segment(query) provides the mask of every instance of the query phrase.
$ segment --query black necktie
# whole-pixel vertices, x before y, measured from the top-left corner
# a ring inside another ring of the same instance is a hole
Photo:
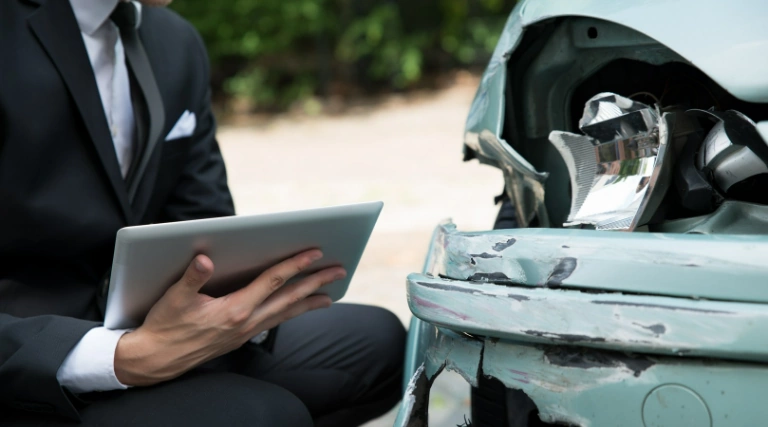
[[[119,29],[127,63],[130,73],[133,77],[131,92],[135,93],[133,82],[137,83],[144,104],[133,98],[134,111],[142,110],[136,106],[145,106],[149,122],[147,126],[142,113],[134,114],[137,126],[137,133],[139,140],[138,155],[134,157],[127,179],[130,202],[134,200],[141,177],[146,169],[149,158],[164,126],[164,107],[156,81],[145,51],[137,32],[137,10],[133,3],[120,1],[110,17]]]

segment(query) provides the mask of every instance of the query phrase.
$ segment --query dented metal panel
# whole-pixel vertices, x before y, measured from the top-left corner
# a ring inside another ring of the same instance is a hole
[[[477,379],[479,372],[482,355],[483,341],[469,338],[447,330],[439,330],[432,325],[428,325],[426,331],[422,336],[423,344],[426,349],[424,363],[414,372],[404,393],[403,402],[400,407],[394,426],[402,426],[419,427],[428,425],[428,413],[429,389],[437,376],[444,370],[454,371],[463,377],[470,385],[477,386]]]
[[[768,340],[764,339],[768,324],[768,307],[758,304],[711,301],[698,301],[680,298],[603,293],[597,294],[572,290],[536,288],[456,281],[413,274],[408,277],[408,300],[411,311],[423,321],[451,329],[489,337],[504,338],[518,341],[566,345],[573,345],[641,353],[729,358],[743,360],[768,361]]]
[[[632,2],[597,2],[589,0],[520,1],[511,13],[480,83],[466,122],[465,149],[468,158],[477,157],[481,162],[499,167],[504,173],[507,194],[513,202],[521,226],[526,226],[538,215],[540,225],[549,226],[550,218],[559,227],[564,214],[550,204],[543,215],[543,187],[548,174],[547,197],[567,198],[567,185],[554,167],[525,158],[507,144],[507,138],[520,144],[537,144],[536,137],[542,132],[548,133],[555,129],[570,130],[559,126],[566,124],[563,106],[568,103],[576,85],[612,59],[627,58],[653,64],[673,62],[692,64],[737,98],[750,102],[768,102],[768,86],[764,77],[768,69],[768,43],[764,43],[766,31],[762,18],[768,7],[766,2],[738,3],[691,0],[674,1],[648,0],[639,5]],[[576,26],[585,25],[580,37],[566,31],[555,37],[556,43],[543,51],[538,65],[535,57],[518,62],[512,60],[527,30],[558,19],[573,21]],[[507,75],[516,70],[529,70],[531,79],[525,82],[527,90],[522,93],[507,91]],[[517,141],[515,132],[502,132],[507,109],[518,110],[526,119],[506,123],[513,129],[525,130],[526,138]],[[721,26],[723,16],[729,16],[728,22],[738,22],[739,31],[711,31]],[[588,36],[585,30],[599,28],[599,36]],[[765,139],[765,124],[757,126]],[[557,158],[549,158],[548,165],[556,165]],[[572,46],[563,46],[560,42],[571,40]]]
[[[768,1],[727,2],[708,0],[678,0],[673,2],[662,0],[646,0],[641,3],[628,2],[581,0],[556,0],[534,1],[528,0],[517,10],[520,26],[526,27],[546,19],[568,16],[591,17],[623,25],[641,32],[675,51],[702,71],[737,98],[751,102],[768,102],[768,86],[765,76],[768,71],[768,45],[764,42],[766,38],[765,16],[768,11]],[[739,31],[717,31],[712,29],[723,28],[723,24],[732,26]],[[513,43],[507,50],[515,49]]]
[[[450,351],[434,353],[415,374],[405,394],[395,426],[410,426],[419,427],[428,425],[428,407],[415,402],[428,402],[429,388],[443,366],[448,366],[470,378],[483,375],[497,379],[509,388],[521,390],[535,403],[542,421],[577,426],[652,426],[707,425],[730,426],[761,425],[765,417],[762,393],[768,385],[768,366],[757,364],[720,362],[716,364],[706,360],[630,355],[624,353],[555,346],[538,347],[505,340],[489,339],[479,341],[433,325],[430,335],[434,340],[450,346]],[[426,371],[436,372],[427,376]]]
[[[688,359],[652,358],[629,356],[619,353],[585,351],[577,349],[550,347],[538,348],[505,341],[486,341],[482,368],[484,375],[495,377],[509,387],[523,390],[536,404],[542,420],[581,426],[670,426],[693,425],[741,426],[762,424],[766,416],[763,401],[764,390],[768,385],[768,367],[759,364],[713,363],[706,361]],[[669,422],[674,416],[678,422]]]
[[[666,234],[656,233],[621,233],[584,230],[549,229],[521,229],[480,232],[459,232],[451,222],[439,226],[428,259],[426,274],[459,280],[545,287],[562,287],[607,292],[622,292],[748,302],[768,302],[768,262],[764,259],[768,249],[768,237],[758,236]]]
[[[419,427],[428,425],[428,413],[429,391],[434,378],[430,378],[426,375],[425,370],[426,366],[423,364],[417,368],[406,387],[403,396],[394,425],[396,427],[400,426]]]
[[[730,426],[761,425],[766,416],[763,400],[764,391],[768,384],[768,367],[761,364],[714,362],[705,360],[639,356],[615,352],[553,346],[538,347],[505,340],[489,339],[480,341],[434,326],[430,336],[452,350],[433,354],[415,374],[405,394],[395,426],[427,426],[429,389],[443,366],[449,366],[467,378],[483,375],[497,379],[509,388],[521,390],[535,403],[542,421],[575,426],[654,426],[707,425]],[[436,372],[428,376],[427,371]]]

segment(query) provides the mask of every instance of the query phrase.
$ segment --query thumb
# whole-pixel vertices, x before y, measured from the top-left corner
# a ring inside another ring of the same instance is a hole
[[[197,293],[208,281],[214,273],[214,266],[210,258],[204,255],[197,255],[188,266],[184,274],[177,284],[189,291]]]

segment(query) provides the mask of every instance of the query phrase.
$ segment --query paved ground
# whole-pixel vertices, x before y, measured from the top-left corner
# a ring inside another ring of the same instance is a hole
[[[369,107],[340,116],[307,118],[288,116],[264,123],[247,126],[223,126],[219,132],[219,138],[228,167],[230,183],[238,213],[243,214],[271,212],[383,199],[385,206],[345,300],[383,306],[394,311],[406,325],[411,317],[405,298],[405,278],[409,273],[420,271],[432,230],[439,221],[450,216],[461,230],[489,229],[496,213],[492,198],[502,190],[501,171],[474,162],[462,163],[461,145],[464,120],[477,83],[473,78],[440,92],[405,98],[393,97],[376,107]],[[468,386],[457,376],[443,373],[434,389],[431,403],[432,425],[455,425],[463,423],[463,414],[468,414]],[[392,425],[393,412],[365,427]]]

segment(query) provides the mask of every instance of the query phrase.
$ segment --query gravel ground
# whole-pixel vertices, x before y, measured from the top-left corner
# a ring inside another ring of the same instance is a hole
[[[463,230],[490,229],[496,212],[492,199],[503,187],[501,171],[474,162],[462,163],[461,145],[464,121],[477,84],[476,79],[464,78],[462,82],[440,92],[404,97],[393,96],[374,107],[361,108],[340,116],[310,118],[292,115],[248,125],[222,126],[219,131],[219,139],[228,168],[230,185],[239,214],[263,213],[377,200],[384,200],[385,206],[344,301],[383,306],[394,312],[407,325],[410,319],[405,294],[405,278],[410,272],[420,272],[432,231],[437,223],[449,217]],[[431,424],[439,426],[463,424],[463,415],[468,413],[468,385],[459,377],[446,372],[436,381],[431,398]],[[391,426],[395,415],[393,411],[365,427]]]

